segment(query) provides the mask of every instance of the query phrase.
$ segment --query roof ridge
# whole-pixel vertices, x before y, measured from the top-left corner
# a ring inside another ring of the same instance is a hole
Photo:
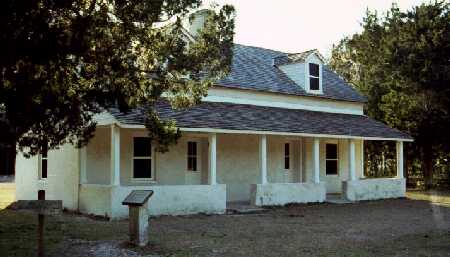
[[[284,54],[288,54],[288,53],[278,50],[262,47],[258,46],[248,45],[240,43],[234,43],[234,45],[239,46],[255,48],[263,50],[266,50],[274,52],[280,53],[280,55]]]

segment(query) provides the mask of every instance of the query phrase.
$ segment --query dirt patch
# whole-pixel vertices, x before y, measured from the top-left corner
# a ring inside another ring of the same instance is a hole
[[[295,205],[283,208],[274,208],[262,214],[238,215],[198,215],[179,217],[166,216],[151,219],[150,244],[143,248],[133,248],[126,243],[128,227],[126,221],[108,221],[94,220],[76,215],[64,215],[57,221],[50,222],[47,232],[52,256],[115,256],[119,257],[155,255],[179,257],[186,256],[313,256],[450,256],[450,208],[433,204],[427,201],[399,199],[340,205],[327,204],[313,205]],[[19,252],[14,248],[15,238],[28,234],[29,243],[33,241],[33,223],[17,214],[8,211],[0,213],[0,252],[10,254],[6,256],[25,256],[27,247],[33,249],[23,241]],[[12,236],[5,236],[5,231],[13,232]],[[7,219],[20,219],[16,222],[7,222]]]

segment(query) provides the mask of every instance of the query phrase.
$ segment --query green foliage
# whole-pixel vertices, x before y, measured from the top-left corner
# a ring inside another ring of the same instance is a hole
[[[214,80],[224,75],[230,68],[234,25],[234,8],[226,5],[217,10],[210,10],[203,29],[193,41],[181,24],[188,15],[200,7],[201,0],[114,0],[74,0],[68,1],[46,0],[4,0],[0,9],[0,69],[1,73],[0,92],[0,146],[16,146],[27,154],[37,154],[45,143],[52,149],[67,142],[80,146],[87,143],[95,129],[94,115],[117,105],[123,112],[139,106],[145,106],[148,117],[146,124],[153,139],[162,146],[157,149],[166,150],[165,144],[176,142],[179,132],[172,121],[161,121],[151,107],[163,96],[176,108],[182,108],[198,103]]]
[[[377,13],[367,11],[362,25],[363,31],[348,38],[343,39],[333,50],[330,65],[356,88],[369,98],[366,111],[369,116],[381,120],[394,127],[407,132],[414,137],[415,143],[408,146],[408,157],[413,160],[422,159],[425,175],[430,178],[433,166],[431,161],[437,159],[439,153],[450,151],[449,147],[450,137],[448,130],[450,123],[450,3],[442,1],[437,1],[432,3],[420,5],[406,12],[401,12],[395,4],[386,14],[380,17]],[[381,150],[379,144],[369,151]]]

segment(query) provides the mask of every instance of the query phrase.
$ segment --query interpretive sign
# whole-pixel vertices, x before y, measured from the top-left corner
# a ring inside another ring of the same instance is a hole
[[[129,224],[130,242],[136,245],[141,246],[145,246],[148,242],[149,222],[148,205],[147,203],[149,199],[153,194],[153,190],[134,190],[123,200],[122,205],[129,205]]]
[[[122,203],[123,205],[127,205],[140,206],[144,205],[153,194],[153,191],[151,190],[133,190],[124,200]]]

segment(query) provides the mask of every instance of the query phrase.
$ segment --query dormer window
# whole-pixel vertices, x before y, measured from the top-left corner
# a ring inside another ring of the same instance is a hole
[[[314,94],[323,94],[323,83],[322,68],[325,62],[325,60],[322,56],[316,49],[294,54],[285,54],[278,56],[274,57],[273,61],[273,65],[280,69],[283,72],[294,82],[299,86],[303,88],[307,93]]]
[[[320,84],[319,65],[314,63],[309,63],[309,85],[310,85],[309,89],[312,91],[319,91],[320,89]]]

